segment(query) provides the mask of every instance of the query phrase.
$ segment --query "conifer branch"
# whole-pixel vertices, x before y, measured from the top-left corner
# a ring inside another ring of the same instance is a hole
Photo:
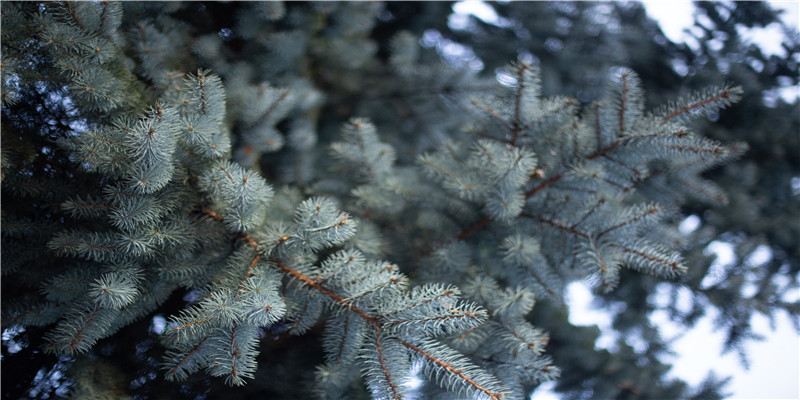
[[[415,308],[420,306],[440,299],[444,297],[450,297],[457,293],[450,289],[444,289],[441,294],[431,298],[424,299],[420,301],[410,305],[405,306],[402,308],[398,309],[386,314],[379,315],[379,319],[383,320],[391,316],[404,311]]]
[[[537,274],[536,273],[532,268],[528,267],[526,269],[529,275],[531,275],[541,287],[545,289],[549,295],[554,296],[555,292],[550,286],[546,284],[542,278]]]
[[[538,192],[546,188],[562,179],[565,173],[560,173],[545,181],[525,192],[525,197],[527,198],[532,196]]]
[[[554,110],[550,111],[550,114],[555,115],[559,114],[573,105],[578,104],[577,100],[571,98],[567,98],[560,107]],[[541,121],[539,120],[535,120],[530,122],[524,126],[520,130],[520,134],[526,131]]]
[[[515,91],[513,123],[511,127],[512,135],[511,144],[515,146],[522,128],[521,121],[521,106],[523,93],[526,84],[525,79],[525,71],[530,68],[527,64],[521,63],[517,67],[517,90]]]
[[[425,322],[440,321],[455,319],[462,319],[469,318],[480,322],[480,316],[478,313],[456,310],[451,308],[450,313],[452,314],[444,315],[439,315],[432,317],[420,319],[395,321],[383,323],[381,326],[385,327],[389,327],[404,324],[411,322],[424,324]]]
[[[345,299],[331,290],[317,283],[313,280],[304,275],[298,271],[293,269],[279,260],[273,258],[272,260],[280,270],[299,280],[308,286],[327,296],[344,307],[349,309],[372,325],[378,327],[380,326],[376,319],[354,305],[350,303]]]
[[[677,274],[681,269],[681,265],[676,261],[672,261],[665,259],[621,245],[615,243],[611,243],[610,246],[617,248],[626,253],[637,255],[654,262],[660,263],[669,267],[674,274]]]
[[[267,118],[268,117],[275,111],[280,103],[285,100],[288,95],[291,91],[288,89],[282,89],[278,96],[268,108],[266,112],[264,113],[263,118]]]
[[[384,377],[389,386],[392,391],[392,399],[400,399],[404,397],[401,393],[398,392],[398,384],[393,383],[391,374],[386,366],[386,361],[384,357],[381,343],[380,338],[380,327],[376,325],[374,329],[375,333],[375,338],[379,364],[380,364]]]
[[[662,118],[664,122],[697,109],[701,108],[706,105],[722,99],[730,99],[731,97],[730,89],[726,89],[714,96],[699,101],[690,105],[684,106],[668,115]]]
[[[85,330],[96,316],[101,309],[101,306],[97,305],[94,310],[86,319],[82,325],[73,335],[69,347],[74,350],[80,343],[83,338],[83,333]]]
[[[342,339],[344,340],[339,341],[339,344],[336,358],[334,363],[339,364],[341,358],[345,347],[346,340]],[[350,314],[346,312],[345,318],[342,336],[345,339],[348,335],[349,328],[350,322]]]
[[[595,132],[598,150],[602,145],[602,129],[599,112],[600,107],[600,103],[595,102],[593,105],[594,112]]]
[[[604,198],[600,198],[593,207],[589,210],[580,218],[574,223],[569,227],[573,229],[575,228],[579,225],[595,212],[599,207],[606,203],[606,201]]]
[[[548,219],[538,216],[533,215],[524,212],[519,215],[522,217],[529,218],[543,223],[561,230],[572,234],[579,237],[588,239],[590,236],[587,234],[571,227],[562,224],[562,223]]]
[[[483,218],[464,230],[456,236],[456,239],[463,240],[482,229],[488,224],[492,221],[492,218],[488,216],[483,217]]]
[[[644,213],[633,217],[627,220],[617,224],[602,231],[596,235],[599,237],[603,235],[612,231],[631,224],[641,220],[650,215],[656,214],[659,210],[659,208],[655,206],[650,206]]]
[[[626,71],[621,74],[622,84],[621,102],[620,106],[619,115],[619,138],[624,137],[624,126],[626,105],[627,99],[627,95],[629,91],[628,83],[629,71]]]
[[[308,286],[327,296],[344,307],[349,309],[372,325],[378,327],[380,326],[376,319],[357,307],[341,296],[337,294],[330,289],[321,285],[315,280],[309,278],[298,271],[290,267],[278,259],[274,258],[270,259],[281,271],[299,280]],[[260,251],[257,241],[250,236],[244,233],[238,234],[249,245],[257,251]],[[222,222],[222,217],[215,212],[203,207],[202,211],[217,221]]]
[[[209,336],[205,336],[194,346],[182,356],[180,360],[170,369],[164,375],[169,379],[174,378],[181,367],[185,363],[190,360],[193,355],[198,353],[204,343],[208,340]]]
[[[684,179],[677,179],[681,184],[696,192],[706,196],[707,197],[721,203],[725,202],[727,198],[724,193],[719,193],[709,189],[706,185],[698,185],[690,180]]]
[[[244,279],[240,282],[238,293],[237,291],[237,296],[241,296],[241,295],[245,290],[246,285],[249,279],[253,276],[255,267],[260,259],[262,255],[257,252],[256,253],[252,260],[248,265],[246,272],[245,270],[245,275]]]
[[[618,140],[607,146],[603,148],[598,150],[594,153],[590,155],[585,159],[589,160],[593,160],[599,157],[604,155],[609,152],[613,150],[618,146],[624,142],[624,139],[618,139]]]
[[[455,368],[448,363],[435,357],[431,354],[412,344],[402,340],[398,341],[407,348],[420,355],[439,366],[468,384],[480,392],[483,393],[493,400],[499,400],[503,398],[504,393],[495,393],[485,388],[477,382],[464,374],[463,371]]]
[[[199,324],[210,321],[206,318],[196,320],[185,324],[169,328],[171,330],[176,332],[184,329],[192,327],[198,324]]]
[[[237,359],[240,352],[239,347],[236,342],[236,334],[237,324],[234,324],[231,329],[230,342],[231,356],[232,354],[231,361],[231,373],[234,381],[238,378],[238,374],[236,366]]]
[[[684,145],[668,145],[667,148],[698,153],[707,153],[711,154],[716,155],[724,154],[725,148],[721,146],[709,147],[704,147]]]
[[[70,1],[65,1],[63,2],[69,13],[71,17],[76,24],[83,32],[87,32],[86,29],[80,21],[77,16],[74,10]]]
[[[630,171],[634,174],[635,178],[637,178],[641,176],[641,172],[637,169],[629,166],[628,165],[613,158],[612,158],[607,154],[603,154],[602,157],[607,160],[626,169]]]
[[[488,134],[487,133],[471,129],[467,131],[467,132],[474,135],[486,138],[492,140],[496,141],[513,145],[513,142],[509,140],[501,138],[496,137]]]
[[[488,113],[497,120],[501,122],[508,130],[514,132],[514,127],[505,119],[496,112],[493,108],[489,106],[484,104],[475,98],[471,98],[471,102],[476,106],[482,109]]]
[[[594,251],[596,258],[600,265],[600,270],[601,288],[609,288],[612,283],[607,280],[606,276],[609,269],[602,257],[599,249],[595,240],[591,240],[590,242]]]
[[[548,342],[547,339],[544,339],[540,342],[533,341],[529,341],[522,333],[512,328],[513,327],[506,323],[502,323],[502,325],[512,336],[525,344],[526,348],[532,351],[536,351],[540,345],[547,345]]]

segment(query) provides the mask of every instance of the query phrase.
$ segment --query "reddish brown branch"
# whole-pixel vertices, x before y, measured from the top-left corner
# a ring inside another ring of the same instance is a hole
[[[621,96],[621,101],[619,113],[619,137],[624,137],[624,126],[625,110],[627,99],[627,95],[629,91],[628,82],[628,77],[630,73],[626,72],[622,74],[622,81],[623,86]]]
[[[521,129],[521,103],[523,92],[525,88],[524,72],[528,69],[528,65],[522,64],[518,66],[517,71],[518,75],[517,80],[518,83],[515,95],[514,112],[514,117],[511,128],[512,134],[511,144],[516,145]]]
[[[658,208],[654,206],[650,206],[645,213],[631,218],[618,224],[608,228],[599,233],[598,236],[601,236],[607,233],[627,225],[631,224],[640,220],[644,218],[649,215],[655,214],[658,210]]]
[[[556,175],[548,179],[548,180],[529,190],[525,193],[525,197],[527,198],[532,196],[536,193],[546,188],[560,180],[564,175],[564,173],[560,173]]]
[[[72,7],[71,2],[67,1],[63,1],[64,4],[73,20],[76,24],[82,31],[86,32],[86,30],[82,23],[79,20],[73,8]]]
[[[498,138],[490,135],[484,132],[477,131],[473,130],[469,130],[468,133],[478,136],[486,138],[492,140],[508,144],[514,144],[513,142],[502,138]]]
[[[275,259],[272,260],[281,271],[299,280],[308,286],[327,296],[344,307],[349,309],[375,327],[380,327],[380,323],[373,317],[369,315],[364,311],[347,302],[345,299],[331,290],[319,284],[298,271],[293,269],[279,260]]]
[[[463,373],[463,371],[457,369],[448,363],[441,360],[429,353],[407,342],[400,340],[400,343],[407,348],[419,354],[458,377],[479,391],[484,393],[490,398],[494,400],[499,400],[503,398],[504,393],[495,393],[485,388]]]
[[[377,353],[378,353],[378,359],[382,369],[383,374],[393,393],[392,398],[396,399],[400,399],[405,397],[397,391],[398,385],[392,383],[392,378],[385,364],[382,349],[380,338],[380,329],[376,325],[375,329]]]
[[[349,327],[349,320],[350,314],[346,312],[345,318],[344,333],[343,331],[342,337],[337,354],[337,356],[335,360],[335,364],[339,364],[345,345],[345,339],[348,335]]]
[[[594,108],[595,126],[596,132],[597,146],[599,149],[601,145],[602,147],[602,134],[601,136],[602,130],[600,120],[599,110],[600,108],[600,104],[598,103],[594,103],[593,108]]]
[[[456,237],[457,239],[462,240],[470,236],[480,230],[483,229],[486,225],[492,221],[492,217],[486,216],[475,223],[460,233]]]
[[[545,289],[549,295],[554,296],[556,292],[549,287],[548,287],[542,279],[533,271],[531,267],[530,267],[526,269],[528,270],[527,271],[537,282],[537,283]]]
[[[488,113],[493,117],[499,121],[507,128],[511,131],[515,128],[510,124],[491,107],[488,106],[473,98],[471,101],[474,105],[482,109]]]
[[[657,262],[668,266],[674,271],[680,270],[680,264],[677,262],[671,261],[661,258],[639,251],[621,245],[615,244],[611,244],[612,247],[618,248],[622,251],[628,253],[634,254],[655,262]]]
[[[98,305],[93,312],[88,316],[86,320],[74,335],[72,335],[72,340],[69,346],[71,349],[75,349],[79,343],[79,342],[83,336],[83,332],[101,309]]]
[[[587,160],[592,160],[601,156],[602,156],[611,151],[621,144],[624,141],[620,139],[611,144],[610,145],[598,150],[594,153],[587,157]]]
[[[567,226],[555,221],[537,216],[526,213],[521,213],[520,216],[532,219],[570,233],[576,236],[589,239],[589,235],[583,232],[577,230],[571,227]]]
[[[443,297],[449,297],[456,293],[455,292],[446,288],[443,293],[433,298],[423,300],[417,303],[389,313],[380,316],[381,319],[385,319],[387,317],[419,306],[436,300]]]
[[[550,112],[553,115],[558,114],[569,108],[572,105],[576,104],[578,100],[572,99],[566,99],[562,105],[557,109]],[[526,131],[532,127],[535,123],[541,120],[535,120],[522,127],[519,132],[523,132]]]
[[[476,320],[479,318],[477,313],[463,312],[455,310],[451,310],[452,314],[448,315],[442,315],[428,318],[411,320],[411,322],[421,322],[438,321],[451,319],[458,318],[468,317]],[[383,324],[383,326],[392,326],[401,324],[410,321],[395,321]]]
[[[718,146],[711,148],[699,147],[695,146],[679,145],[668,145],[667,148],[698,153],[708,153],[716,155],[720,154],[724,152],[724,147]]]
[[[686,113],[723,98],[728,100],[730,97],[730,89],[726,89],[718,94],[709,98],[700,101],[687,106],[684,106],[663,118],[662,121],[666,122],[667,121],[673,118]]]
[[[208,335],[201,340],[178,361],[173,368],[168,371],[165,375],[173,375],[176,373],[179,366],[188,360],[191,355],[199,351],[204,342],[208,339]]]
[[[584,221],[592,214],[602,205],[606,203],[606,199],[600,198],[597,203],[587,212],[576,222],[572,225],[571,224],[570,228],[575,228]]]
[[[191,326],[208,321],[208,319],[202,319],[195,321],[179,326],[171,328],[170,329],[174,331],[176,331],[187,328],[187,327]]]

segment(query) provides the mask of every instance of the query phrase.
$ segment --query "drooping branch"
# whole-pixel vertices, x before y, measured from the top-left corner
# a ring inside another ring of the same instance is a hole
[[[565,173],[560,173],[550,178],[546,181],[525,192],[525,197],[527,198],[532,196],[538,192],[546,188],[562,179]]]
[[[619,138],[624,137],[624,130],[625,110],[627,99],[627,95],[629,91],[628,82],[629,72],[625,71],[621,76],[622,80],[622,87],[621,100],[619,114]]]
[[[606,203],[606,199],[602,198],[597,201],[598,202],[577,221],[570,226],[570,228],[574,229],[584,221],[590,216],[601,206]]]
[[[173,368],[172,368],[165,374],[167,377],[174,376],[182,365],[189,360],[191,356],[197,353],[201,348],[203,344],[210,338],[206,336],[197,343],[194,347],[184,354],[182,358],[177,362]]]
[[[448,363],[435,357],[431,354],[421,349],[420,348],[402,340],[398,340],[402,345],[414,352],[424,357],[430,361],[441,367],[479,391],[483,393],[493,400],[499,400],[503,398],[504,393],[495,393],[485,388],[477,382],[464,374],[462,370],[457,369]]]
[[[334,363],[339,364],[341,358],[345,347],[345,340],[340,340],[338,348],[337,355]],[[350,314],[346,312],[345,317],[344,326],[342,336],[345,339],[348,335],[349,328],[350,322]]]
[[[454,290],[445,289],[442,293],[435,297],[423,300],[400,309],[379,316],[380,319],[384,319],[388,317],[396,314],[419,306],[439,299],[443,297],[449,297],[455,294]]]
[[[681,268],[680,264],[676,261],[672,261],[659,257],[618,244],[614,243],[610,244],[610,246],[620,249],[623,252],[633,254],[644,258],[670,267],[673,272],[677,273]]]
[[[506,128],[513,132],[515,128],[505,119],[501,116],[490,106],[486,105],[474,98],[472,98],[471,101],[474,105],[484,110],[485,111],[497,120],[501,122]]]
[[[388,370],[383,354],[380,338],[380,329],[377,325],[375,328],[375,335],[376,345],[378,356],[378,360],[380,364],[385,379],[392,391],[392,399],[400,399],[404,397],[402,394],[397,391],[398,385],[392,382],[392,376]]]
[[[521,213],[520,216],[522,217],[529,218],[572,234],[579,237],[588,239],[590,236],[586,233],[580,231],[572,227],[564,225],[562,223],[538,216],[533,215],[528,213]]]
[[[725,89],[720,93],[716,95],[686,106],[684,106],[663,118],[662,121],[666,122],[673,118],[687,113],[702,107],[705,105],[721,99],[730,99],[730,89]]]
[[[75,11],[72,7],[72,6],[71,2],[67,1],[63,2],[69,13],[71,17],[76,24],[82,31],[87,32],[86,28],[84,26],[80,21],[77,16]]]
[[[456,236],[457,239],[462,240],[470,236],[483,228],[492,221],[492,218],[488,216],[483,217],[483,218],[464,230]]]
[[[275,259],[270,260],[275,263],[279,270],[299,280],[308,286],[327,296],[342,306],[349,309],[375,327],[380,327],[380,323],[376,319],[346,300],[346,299],[332,291],[332,290],[317,283],[313,280],[304,275],[298,271],[293,269],[279,260]]]
[[[512,134],[511,144],[516,145],[521,129],[522,131],[521,116],[521,105],[523,92],[527,83],[525,80],[525,71],[529,69],[528,65],[523,63],[517,66],[517,88],[515,93],[514,106],[514,115],[511,128]]]
[[[598,235],[598,237],[617,229],[636,222],[641,220],[649,215],[657,213],[659,209],[655,206],[650,206],[644,213],[633,217],[625,221],[619,223],[602,231]]]

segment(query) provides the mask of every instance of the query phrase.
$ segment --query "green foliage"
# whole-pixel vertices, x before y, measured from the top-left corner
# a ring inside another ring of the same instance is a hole
[[[549,345],[579,342],[585,333],[558,316],[544,320],[550,333],[533,323],[536,314],[562,310],[567,284],[583,279],[608,296],[651,274],[663,282],[692,275],[671,225],[679,209],[695,202],[724,203],[726,193],[702,174],[741,156],[747,145],[725,143],[695,133],[691,123],[734,104],[742,95],[741,88],[719,83],[648,112],[644,80],[630,68],[610,68],[604,89],[596,101],[548,95],[550,76],[523,54],[493,77],[443,64],[411,32],[389,27],[394,5],[375,3],[48,3],[5,3],[3,7],[3,226],[3,324],[16,330],[44,328],[44,350],[78,366],[71,376],[75,396],[118,391],[120,377],[111,372],[94,383],[86,378],[109,353],[135,347],[139,361],[188,396],[202,392],[211,375],[243,395],[249,390],[285,397],[352,398],[358,396],[393,399],[418,395],[428,398],[524,399],[542,382],[583,371],[596,381],[606,380],[598,353],[588,352],[586,366],[575,365],[579,356]],[[657,382],[651,395],[692,396],[683,383],[665,382],[657,337],[640,376]],[[624,388],[621,374],[594,394],[616,398]],[[716,396],[724,382],[709,377],[696,396]],[[419,372],[428,382],[419,389],[407,384]],[[167,315],[161,329],[141,324]],[[320,347],[315,359],[301,355]],[[266,382],[290,381],[292,388]],[[633,358],[629,345],[619,352]],[[631,298],[646,301],[647,291]]]

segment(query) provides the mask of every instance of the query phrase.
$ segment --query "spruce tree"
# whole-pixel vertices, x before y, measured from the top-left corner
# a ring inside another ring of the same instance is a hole
[[[725,192],[703,174],[746,153],[747,143],[706,137],[705,115],[721,115],[744,95],[737,83],[718,82],[667,102],[648,94],[637,69],[619,66],[638,54],[586,69],[602,82],[574,82],[584,90],[552,84],[559,75],[552,62],[525,54],[482,54],[478,40],[474,48],[487,67],[483,73],[424,46],[427,28],[444,26],[448,4],[366,3],[171,3],[5,2],[2,7],[2,175],[4,385],[27,397],[70,394],[74,398],[145,397],[231,398],[252,393],[271,398],[440,398],[523,399],[543,381],[558,379],[561,390],[578,395],[588,386],[595,397],[718,397],[720,382],[712,379],[699,389],[665,378],[666,367],[657,357],[667,349],[655,332],[646,355],[624,348],[614,355],[583,349],[596,332],[565,324],[564,289],[571,282],[585,280],[612,302],[621,291],[633,305],[645,301],[657,282],[698,281],[706,267],[691,251],[685,256],[673,221],[699,201],[720,204]],[[763,308],[796,310],[796,304],[757,303]],[[550,4],[508,5],[528,13]],[[51,376],[33,383],[26,368]],[[639,369],[619,364],[638,357],[645,360]],[[409,383],[417,376],[425,383],[419,389]],[[581,61],[569,73],[580,75]],[[661,106],[647,107],[654,97]]]

